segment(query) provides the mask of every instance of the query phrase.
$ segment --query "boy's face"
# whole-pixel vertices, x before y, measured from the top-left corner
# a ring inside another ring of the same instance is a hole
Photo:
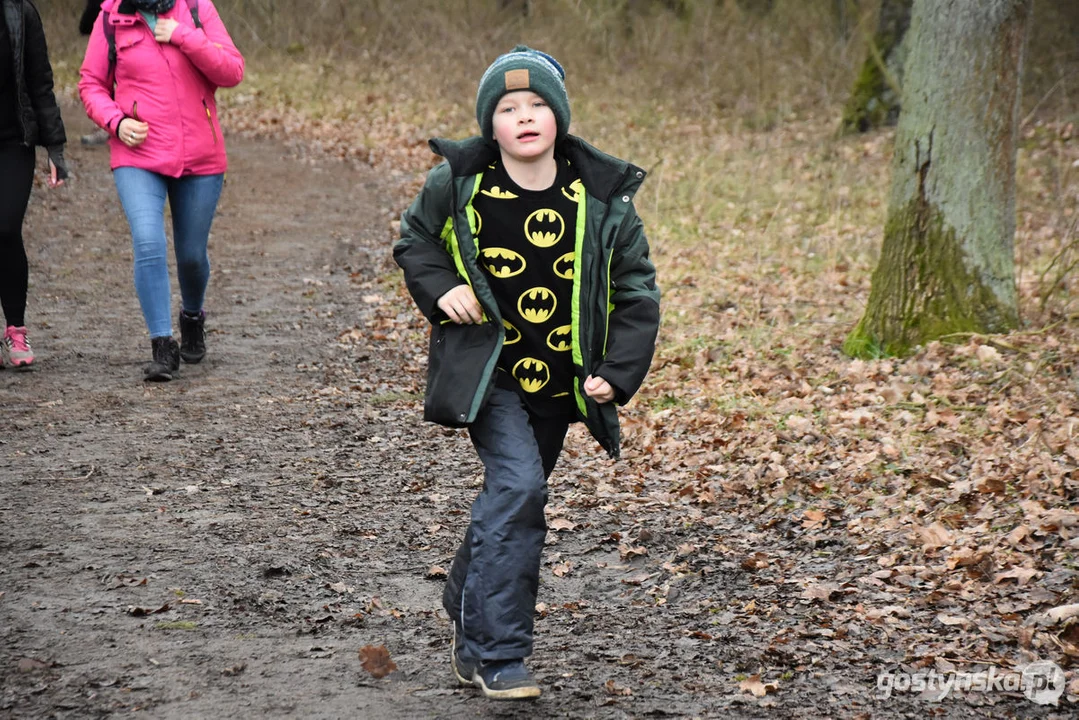
[[[553,148],[557,134],[557,124],[553,111],[541,96],[529,90],[522,90],[504,94],[496,106],[492,122],[494,138],[503,154],[521,162],[531,162],[553,154]]]

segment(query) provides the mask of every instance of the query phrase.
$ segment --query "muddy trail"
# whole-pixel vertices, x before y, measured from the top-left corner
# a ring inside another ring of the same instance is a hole
[[[792,586],[756,580],[733,553],[782,555],[796,540],[782,527],[762,528],[730,511],[704,515],[690,526],[681,517],[633,514],[639,495],[631,460],[612,465],[577,427],[551,483],[551,531],[542,574],[533,669],[546,692],[535,704],[493,704],[454,683],[448,664],[448,623],[439,606],[442,583],[482,476],[465,434],[420,422],[426,331],[406,299],[390,254],[391,228],[415,176],[392,176],[330,160],[302,159],[277,144],[231,136],[229,175],[211,240],[208,357],[169,384],[147,385],[140,378],[150,350],[131,280],[131,249],[103,148],[68,147],[77,179],[58,192],[35,187],[26,232],[32,279],[28,322],[39,359],[33,372],[0,371],[0,717],[89,718],[136,713],[153,718],[778,717],[1048,716],[1017,693],[935,703],[910,695],[876,700],[875,674],[904,658],[902,644],[837,637]],[[865,573],[855,549],[835,546],[820,555],[839,581]],[[364,646],[385,647],[397,670],[377,679],[360,664]],[[766,599],[787,610],[766,618],[727,611]],[[760,698],[739,685],[760,673],[777,686]],[[77,106],[65,105],[71,138],[90,129]],[[688,543],[701,550],[675,575]]]

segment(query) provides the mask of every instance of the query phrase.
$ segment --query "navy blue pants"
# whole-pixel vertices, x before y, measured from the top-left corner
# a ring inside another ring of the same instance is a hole
[[[472,506],[470,526],[454,560],[443,595],[443,605],[463,637],[462,656],[485,661],[524,658],[532,653],[533,627],[541,557],[547,530],[544,512],[548,494],[546,482],[561,451],[568,427],[566,419],[547,419],[531,415],[515,391],[495,387],[486,405],[468,431],[485,469],[483,488]]]

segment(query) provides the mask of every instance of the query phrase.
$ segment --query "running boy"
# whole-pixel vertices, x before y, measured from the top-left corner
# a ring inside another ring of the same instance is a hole
[[[453,623],[451,664],[459,683],[478,686],[490,699],[538,698],[541,690],[522,661],[532,653],[533,621],[546,522],[547,480],[560,454],[569,423],[580,419],[612,458],[619,454],[619,425],[615,404],[624,403],[637,391],[651,362],[659,321],[659,296],[646,238],[631,199],[646,174],[639,168],[607,155],[568,133],[570,110],[562,67],[546,53],[521,46],[495,60],[480,80],[475,108],[482,135],[458,142],[435,138],[429,146],[446,160],[431,171],[419,195],[404,214],[394,253],[413,299],[432,324],[424,419],[455,427],[466,427],[485,470],[484,485],[472,507],[470,525],[453,563],[442,602]]]

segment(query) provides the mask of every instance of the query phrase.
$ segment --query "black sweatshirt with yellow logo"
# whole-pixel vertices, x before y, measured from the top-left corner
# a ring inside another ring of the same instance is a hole
[[[500,309],[506,334],[498,365],[497,385],[517,391],[532,412],[544,417],[559,416],[573,417],[572,381],[574,373],[571,355],[571,305],[574,259],[574,235],[580,179],[566,160],[559,159],[556,181],[550,188],[539,191],[522,190],[509,176],[501,162],[495,162],[484,174],[473,204],[480,263]]]

